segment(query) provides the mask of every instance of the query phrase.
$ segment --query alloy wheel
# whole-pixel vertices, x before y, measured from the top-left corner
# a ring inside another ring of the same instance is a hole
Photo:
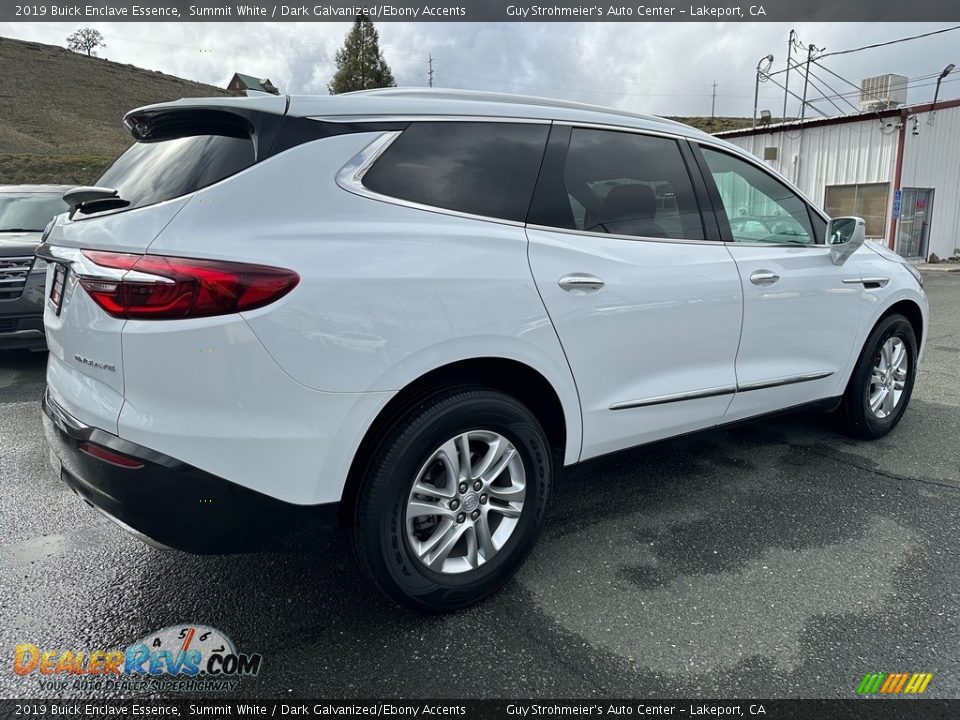
[[[885,341],[878,352],[867,388],[867,402],[870,410],[878,419],[885,419],[893,413],[900,403],[906,383],[909,367],[909,355],[905,342],[900,338],[894,335]]]
[[[516,528],[523,509],[526,490],[525,470],[520,454],[508,439],[496,432],[487,430],[472,430],[451,438],[434,451],[417,474],[408,498],[404,519],[408,541],[413,553],[426,568],[442,574],[457,574],[473,570],[488,562],[502,549]]]

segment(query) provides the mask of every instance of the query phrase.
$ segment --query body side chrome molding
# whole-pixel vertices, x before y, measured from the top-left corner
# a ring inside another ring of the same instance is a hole
[[[618,410],[642,407],[677,402],[686,400],[706,398],[724,395],[734,394],[737,389],[735,385],[722,386],[700,390],[653,397],[639,400],[618,402],[609,406],[609,410]]]
[[[706,389],[653,397],[643,399],[617,402],[609,406],[608,410],[618,410],[636,408],[689,400],[706,398],[775,387],[823,379],[833,375],[834,371],[820,371],[810,373],[726,386],[722,386]]]
[[[746,383],[738,383],[737,392],[743,392],[780,386],[813,381],[826,378],[833,375],[834,371],[821,371],[792,376],[788,376]]]

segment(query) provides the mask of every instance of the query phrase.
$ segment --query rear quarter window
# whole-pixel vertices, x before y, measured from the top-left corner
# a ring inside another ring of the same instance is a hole
[[[475,122],[418,122],[410,125],[385,151],[363,178],[364,187],[379,194],[434,207],[505,220],[524,221],[527,212],[550,128],[547,124]]]

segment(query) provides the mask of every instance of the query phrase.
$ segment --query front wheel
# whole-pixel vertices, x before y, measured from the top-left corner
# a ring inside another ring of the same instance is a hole
[[[854,369],[840,408],[840,416],[844,429],[853,436],[865,439],[877,439],[889,433],[899,422],[910,400],[916,375],[918,350],[915,333],[909,321],[903,315],[892,315],[883,319],[870,334]]]
[[[448,391],[415,406],[399,421],[375,451],[359,491],[353,521],[353,543],[360,565],[383,592],[401,602],[426,611],[451,611],[479,602],[500,587],[519,567],[532,548],[541,527],[552,478],[551,453],[540,423],[525,406],[502,392],[484,388]]]

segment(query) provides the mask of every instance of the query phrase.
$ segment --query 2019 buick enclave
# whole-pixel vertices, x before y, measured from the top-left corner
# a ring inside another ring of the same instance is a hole
[[[487,596],[510,577],[534,545],[560,468],[635,445],[795,407],[834,409],[856,437],[877,438],[894,428],[908,405],[927,325],[927,304],[919,274],[889,251],[865,241],[862,219],[831,219],[785,180],[735,146],[678,123],[582,105],[484,93],[390,89],[337,96],[190,99],[135,109],[125,120],[135,142],[93,187],[71,195],[72,213],[58,217],[40,252],[48,261],[45,320],[50,352],[44,409],[61,476],[84,498],[148,541],[194,552],[227,552],[307,545],[336,519],[347,527],[360,564],[379,587],[398,600],[430,610],[459,608]],[[737,216],[784,219],[775,223],[730,223]]]

